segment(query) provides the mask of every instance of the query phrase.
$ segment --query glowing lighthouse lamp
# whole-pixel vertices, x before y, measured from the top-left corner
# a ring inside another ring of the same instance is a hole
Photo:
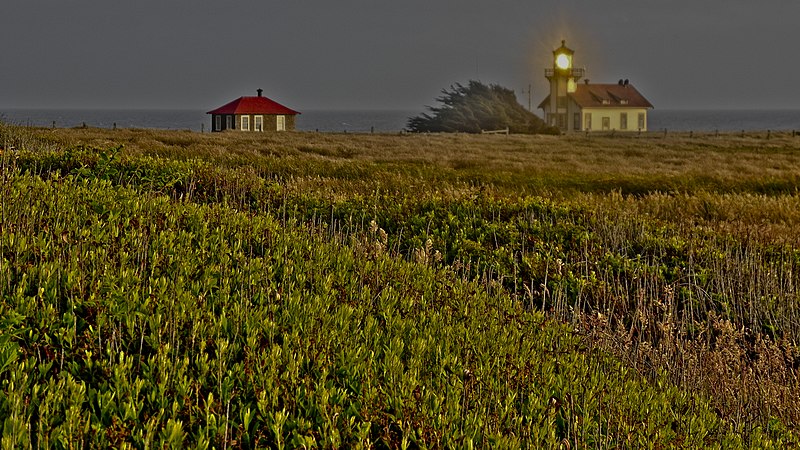
[[[573,59],[574,51],[566,46],[564,40],[561,41],[561,46],[553,51],[554,59],[553,75],[559,75],[563,77],[573,77]],[[582,74],[578,75],[582,77]]]
[[[571,55],[564,53],[557,53],[555,60],[555,64],[557,68],[563,70],[569,70],[572,66],[572,60]]]

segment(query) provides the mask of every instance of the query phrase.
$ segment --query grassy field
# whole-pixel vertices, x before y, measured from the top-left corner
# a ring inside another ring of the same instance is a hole
[[[0,125],[1,164],[0,269],[0,412],[3,448],[19,447],[470,448],[783,448],[800,445],[799,309],[800,139],[789,134],[591,136],[373,135],[298,133],[251,135],[142,130],[36,129]]]

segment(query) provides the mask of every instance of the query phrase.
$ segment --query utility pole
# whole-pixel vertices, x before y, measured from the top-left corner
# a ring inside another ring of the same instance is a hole
[[[532,95],[532,91],[531,84],[529,84],[527,89],[528,99],[528,110],[531,111],[532,111],[532,102],[531,104],[532,98],[531,100]],[[524,87],[522,90],[523,95],[526,91],[526,90]]]
[[[530,83],[528,86],[528,108],[529,112],[532,111],[531,98],[532,94],[531,85]]]

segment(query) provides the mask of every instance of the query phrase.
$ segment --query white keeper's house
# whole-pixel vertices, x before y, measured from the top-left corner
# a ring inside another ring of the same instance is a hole
[[[628,80],[621,80],[615,84],[594,84],[585,79],[585,69],[573,67],[574,51],[568,48],[562,40],[562,45],[553,51],[553,68],[545,68],[545,76],[550,82],[550,94],[537,106],[544,111],[545,122],[549,125],[557,127],[564,131],[647,131],[647,112],[654,107]]]

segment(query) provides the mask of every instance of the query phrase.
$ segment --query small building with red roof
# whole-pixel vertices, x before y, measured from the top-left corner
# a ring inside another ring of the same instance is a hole
[[[244,96],[206,113],[212,115],[212,131],[217,132],[228,130],[264,132],[265,131],[290,131],[295,129],[296,117],[300,113],[276,102],[262,95],[263,89],[257,89],[257,96]]]

